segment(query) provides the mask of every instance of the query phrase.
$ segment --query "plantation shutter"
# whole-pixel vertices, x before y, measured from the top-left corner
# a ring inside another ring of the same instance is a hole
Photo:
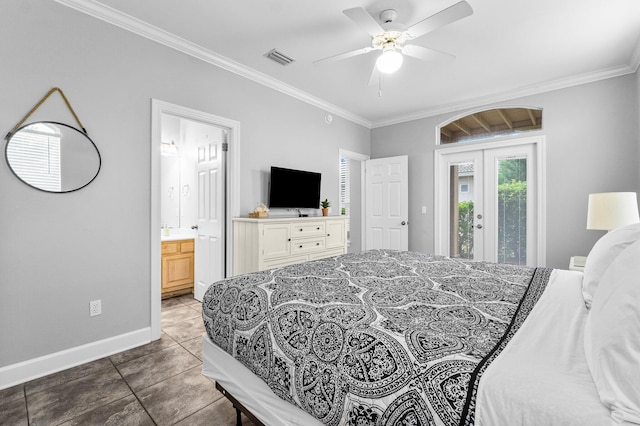
[[[347,216],[351,216],[351,162],[348,158],[340,157],[340,198],[338,207],[340,208],[339,214]],[[347,245],[351,245],[351,221],[347,219]]]
[[[339,206],[340,210],[339,214],[350,216],[350,160],[341,156],[340,161],[340,174],[339,179],[340,185]],[[347,231],[349,231],[349,221],[347,221]]]

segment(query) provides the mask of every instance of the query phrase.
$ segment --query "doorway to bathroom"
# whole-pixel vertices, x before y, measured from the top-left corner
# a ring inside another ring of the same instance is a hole
[[[152,161],[151,298],[152,341],[160,337],[160,324],[161,298],[193,292],[194,299],[201,300],[208,286],[218,280],[225,278],[231,272],[232,252],[230,245],[231,218],[239,214],[239,201],[237,194],[239,163],[239,123],[231,120],[176,105],[152,100]]]

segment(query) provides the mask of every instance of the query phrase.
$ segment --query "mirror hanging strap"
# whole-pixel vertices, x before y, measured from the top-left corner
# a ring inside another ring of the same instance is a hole
[[[11,138],[12,134],[39,108],[55,91],[59,92],[65,103],[75,119],[79,126],[86,135],[88,133],[80,121],[78,117],[67,98],[59,87],[55,87],[50,89],[48,93],[26,114],[22,120],[17,123],[14,127],[5,137],[7,141]]]

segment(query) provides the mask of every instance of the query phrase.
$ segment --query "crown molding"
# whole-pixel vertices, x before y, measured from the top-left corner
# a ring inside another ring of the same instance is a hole
[[[383,120],[374,121],[371,128],[378,128],[448,113],[481,107],[495,103],[507,101],[526,96],[534,95],[584,84],[634,73],[638,68],[638,63],[640,63],[640,43],[634,52],[639,56],[635,59],[636,65],[624,65],[607,69],[542,83],[523,87],[488,96],[464,100],[458,103],[451,103],[420,111]]]
[[[456,103],[446,104],[408,114],[396,116],[381,120],[371,121],[340,107],[323,100],[258,71],[216,53],[212,51],[94,0],[53,0],[58,3],[166,46],[280,92],[350,121],[369,129],[378,128],[462,110],[469,109],[526,96],[538,94],[633,73],[640,67],[640,38],[638,41],[627,65],[612,68],[518,88],[488,96],[462,100]]]
[[[115,9],[94,0],[53,0],[60,4],[118,27],[181,52],[275,90],[370,129],[372,122],[349,111],[332,104],[269,76],[216,53],[212,51]]]

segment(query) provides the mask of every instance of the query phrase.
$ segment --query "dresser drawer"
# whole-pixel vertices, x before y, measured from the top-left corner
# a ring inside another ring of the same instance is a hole
[[[295,223],[291,225],[291,236],[293,239],[298,238],[303,238],[317,236],[325,236],[325,222],[309,222],[305,223]]]
[[[292,241],[291,244],[291,255],[308,253],[325,250],[326,242],[325,236],[320,238],[316,238],[300,240]]]

